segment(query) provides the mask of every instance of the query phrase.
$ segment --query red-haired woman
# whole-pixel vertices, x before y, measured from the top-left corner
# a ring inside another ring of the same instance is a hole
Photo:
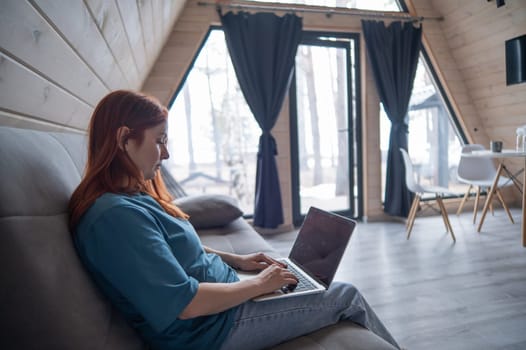
[[[158,171],[162,161],[169,157],[167,149],[167,109],[152,97],[131,91],[119,90],[109,94],[101,100],[95,109],[90,122],[87,166],[84,177],[70,199],[70,225],[79,256],[99,287],[153,349],[257,349],[267,347],[343,320],[350,320],[370,329],[396,347],[396,343],[357,290],[350,284],[334,283],[328,291],[322,294],[257,303],[248,301],[254,297],[273,291],[296,282],[295,277],[279,262],[264,254],[237,255],[218,251],[202,246],[194,229],[183,212],[173,204]],[[244,270],[262,270],[253,279],[240,281],[232,266]]]

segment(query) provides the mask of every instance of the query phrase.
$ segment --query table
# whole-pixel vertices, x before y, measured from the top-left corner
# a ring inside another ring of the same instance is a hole
[[[523,168],[522,190],[522,220],[521,224],[522,246],[526,248],[526,170],[526,152],[518,152],[514,150],[505,149],[500,152],[493,152],[489,150],[479,151],[474,151],[470,154],[463,154],[463,156],[484,157],[503,159],[508,158],[523,158],[524,160]],[[503,171],[509,172],[500,160],[495,178],[485,202],[482,214],[477,231],[480,232],[485,218],[497,186],[500,177]],[[516,177],[512,175],[511,177],[517,186],[519,182]]]

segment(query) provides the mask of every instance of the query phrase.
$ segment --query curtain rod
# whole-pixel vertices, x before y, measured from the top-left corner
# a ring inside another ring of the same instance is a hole
[[[425,20],[433,20],[442,21],[444,17],[428,17],[418,16],[418,17],[407,15],[402,15],[383,13],[375,13],[356,10],[332,9],[325,10],[321,9],[305,8],[285,6],[260,5],[242,4],[223,4],[200,1],[196,3],[200,6],[213,6],[219,9],[224,8],[241,10],[245,9],[250,10],[268,10],[273,11],[296,12],[323,14],[328,18],[332,17],[334,15],[345,15],[372,18],[394,19],[406,21],[421,22]]]

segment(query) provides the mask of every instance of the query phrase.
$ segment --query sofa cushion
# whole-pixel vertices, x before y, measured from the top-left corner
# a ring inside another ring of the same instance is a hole
[[[174,202],[180,209],[190,216],[189,220],[196,229],[204,229],[224,226],[243,215],[243,213],[239,208],[235,199],[229,196],[216,194],[212,195],[196,195],[188,196],[176,199]]]
[[[307,350],[395,350],[397,349],[370,331],[358,325],[351,322],[341,322],[336,324],[286,342],[272,348],[272,350],[294,350],[298,349]]]
[[[17,129],[0,128],[0,174],[5,183],[0,187],[0,216],[49,215],[57,214],[66,210],[70,195],[79,183],[85,162],[86,144],[86,136],[63,133],[48,133]]]
[[[212,248],[223,251],[239,254],[247,254],[257,252],[263,252],[275,257],[279,257],[278,253],[274,250],[268,242],[264,240],[244,218],[239,218],[224,226],[206,229],[201,229],[197,231],[203,244]]]

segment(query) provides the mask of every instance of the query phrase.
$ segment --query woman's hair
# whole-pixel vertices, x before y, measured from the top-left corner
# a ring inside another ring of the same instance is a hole
[[[97,105],[92,115],[89,126],[88,157],[83,179],[72,195],[69,202],[70,228],[73,231],[82,216],[98,197],[107,192],[130,194],[140,192],[148,193],[170,214],[176,217],[189,217],[172,203],[173,198],[167,190],[159,171],[152,180],[145,180],[140,171],[127,154],[119,145],[118,130],[122,127],[126,127],[130,130],[125,139],[135,139],[139,144],[143,142],[145,130],[154,127],[167,120],[168,111],[156,98],[132,91],[118,90],[107,94]]]

